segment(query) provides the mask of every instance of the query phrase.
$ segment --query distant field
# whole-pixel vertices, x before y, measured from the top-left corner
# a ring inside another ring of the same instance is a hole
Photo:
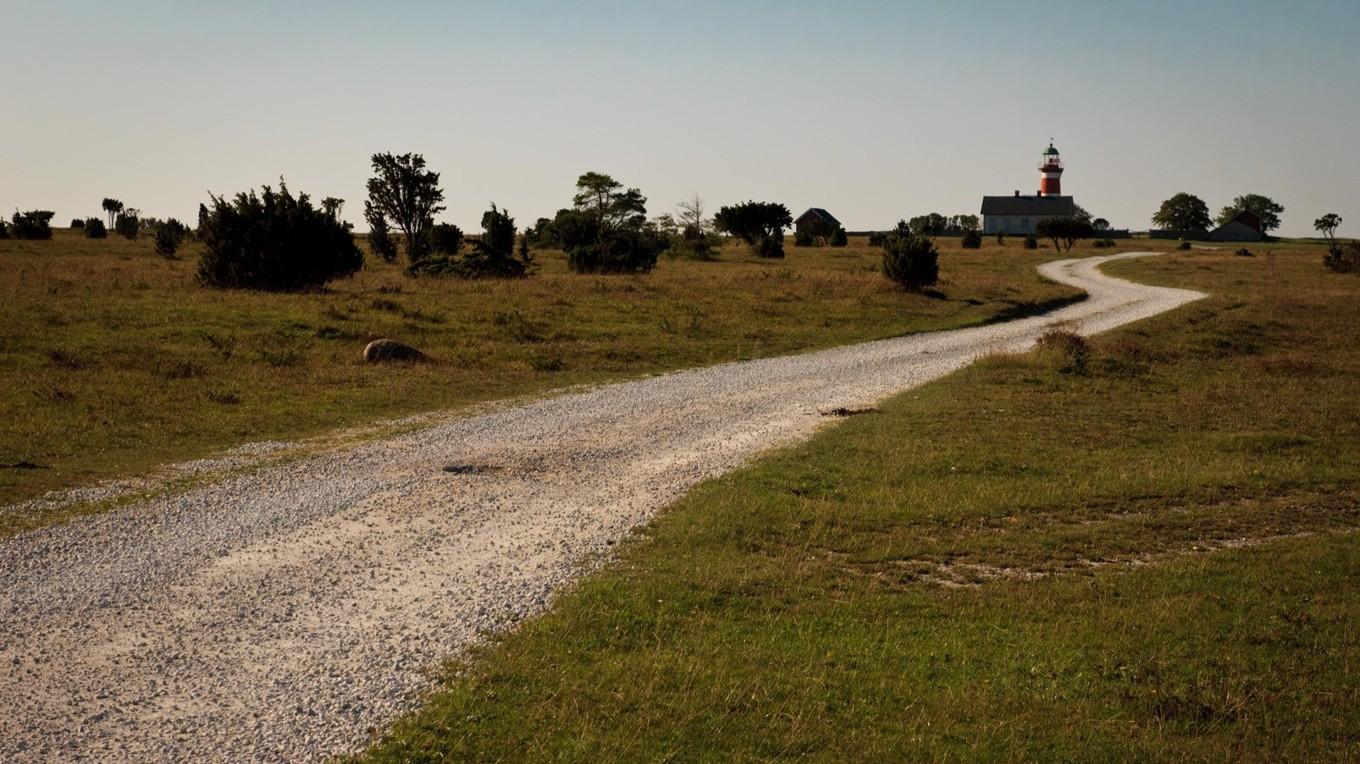
[[[790,248],[786,261],[762,261],[733,246],[716,262],[663,260],[653,274],[636,277],[579,276],[567,272],[561,252],[540,252],[541,275],[519,282],[408,279],[395,267],[379,263],[321,293],[294,295],[209,290],[195,285],[196,246],[175,262],[154,255],[151,240],[91,240],[60,230],[51,242],[0,241],[0,476],[0,504],[203,455],[247,441],[290,438],[387,417],[716,362],[793,352],[907,333],[968,325],[1024,313],[1073,296],[1072,290],[1040,280],[1033,266],[1054,256],[1053,251],[1025,252],[1017,239],[1003,249],[989,240],[982,251],[965,251],[942,239],[942,282],[937,297],[903,294],[879,275],[878,252],[858,239],[846,250]],[[366,342],[384,336],[413,344],[437,359],[431,366],[373,368],[358,360]]]
[[[1094,339],[1088,356],[1051,351],[990,359],[826,431],[811,441],[694,490],[623,547],[618,563],[580,583],[547,613],[451,669],[444,688],[368,755],[374,761],[1354,761],[1360,757],[1360,345],[1360,278],[1324,272],[1318,246],[1259,245],[1255,257],[1200,251],[1107,266],[1114,275],[1205,290],[1211,298]]]

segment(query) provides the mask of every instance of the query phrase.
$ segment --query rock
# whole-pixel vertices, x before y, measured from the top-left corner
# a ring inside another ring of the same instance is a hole
[[[430,358],[420,351],[414,348],[388,338],[382,338],[369,343],[363,351],[363,360],[368,363],[378,363],[401,362],[411,363],[428,362]]]

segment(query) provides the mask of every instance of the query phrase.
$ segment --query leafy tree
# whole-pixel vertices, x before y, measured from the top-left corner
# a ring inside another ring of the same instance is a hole
[[[1084,208],[1078,204],[1074,204],[1074,211],[1072,217],[1091,223],[1094,217]]]
[[[1335,232],[1343,222],[1342,217],[1334,213],[1328,213],[1314,221],[1314,228],[1330,243],[1335,243]]]
[[[1104,218],[1095,218],[1092,222],[1093,229],[1097,231],[1105,231],[1110,229],[1110,224],[1108,220]]]
[[[370,232],[368,238],[369,247],[372,252],[388,263],[395,262],[398,252],[397,245],[391,234],[391,230],[386,218],[366,203],[365,215],[370,227]]]
[[[297,291],[320,286],[333,279],[352,274],[363,266],[363,256],[347,228],[313,205],[306,193],[293,197],[284,183],[277,193],[266,185],[258,196],[254,191],[237,195],[234,200],[214,196],[198,235],[204,247],[197,272],[203,285],[222,288],[242,288],[275,291]]]
[[[83,228],[85,237],[92,239],[103,239],[107,237],[107,229],[102,219],[98,218],[90,218],[86,220]]]
[[[734,205],[722,207],[714,217],[714,223],[718,230],[723,231],[741,240],[753,248],[760,257],[782,258],[784,254],[783,247],[783,230],[793,224],[792,216],[785,204],[749,201]]]
[[[321,200],[322,210],[333,219],[338,220],[342,209],[346,200],[335,197],[326,197]]]
[[[116,199],[108,198],[103,198],[101,207],[106,213],[108,217],[108,227],[113,228],[115,224],[117,214],[123,211],[124,207],[124,203]]]
[[[1090,238],[1095,234],[1091,222],[1075,217],[1058,217],[1040,220],[1036,226],[1036,233],[1049,239],[1053,242],[1055,249],[1061,249],[1066,252],[1070,251],[1077,241],[1081,239]]]
[[[909,223],[909,228],[915,235],[931,237],[943,234],[949,226],[949,219],[938,213],[930,213],[925,215],[914,217]]]
[[[964,232],[973,231],[978,231],[981,229],[979,216],[971,214],[956,215],[952,222],[955,227]]]
[[[157,226],[155,230],[154,245],[157,254],[168,259],[174,258],[181,244],[190,231],[184,224],[174,218],[170,218]]]
[[[904,221],[900,221],[894,230],[884,236],[882,245],[883,251],[882,270],[886,277],[907,289],[917,291],[938,282],[938,252],[932,240],[927,236],[914,234],[910,225]]]
[[[137,239],[141,228],[141,222],[138,215],[139,210],[133,210],[129,209],[117,215],[114,227],[114,231],[125,238],[131,240]]]
[[[1152,218],[1152,222],[1165,230],[1175,231],[1196,232],[1207,231],[1212,223],[1207,205],[1202,199],[1189,193],[1181,192],[1164,201]]]
[[[372,168],[376,175],[367,182],[369,196],[365,203],[365,215],[372,227],[376,220],[389,221],[404,233],[408,262],[413,265],[428,253],[429,230],[433,225],[434,215],[446,208],[439,203],[445,198],[439,186],[439,174],[428,170],[423,156],[409,153],[398,156],[388,153],[372,155]]]
[[[55,213],[51,211],[36,210],[21,213],[17,211],[13,214],[9,233],[14,239],[29,240],[47,240],[52,238],[52,232],[50,222]]]
[[[539,247],[554,245],[551,229],[552,219],[540,216],[535,223],[524,231],[522,237],[528,246]]]
[[[608,175],[588,171],[578,178],[572,208],[559,211],[551,226],[554,238],[567,253],[569,269],[579,273],[637,273],[651,271],[659,255],[671,243],[657,228],[646,221],[646,199],[637,188],[625,189],[623,185]]]
[[[1247,194],[1235,198],[1231,204],[1222,208],[1217,219],[1218,225],[1225,225],[1243,211],[1251,212],[1260,219],[1262,231],[1267,233],[1280,227],[1281,222],[1280,215],[1285,208],[1268,197],[1256,194]]]

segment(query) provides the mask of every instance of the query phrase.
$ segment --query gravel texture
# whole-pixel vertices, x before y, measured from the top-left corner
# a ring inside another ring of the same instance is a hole
[[[0,541],[0,757],[0,761],[311,761],[361,747],[430,686],[430,670],[483,636],[542,611],[562,585],[608,556],[609,547],[701,480],[732,470],[762,450],[807,437],[837,408],[856,409],[950,373],[984,354],[1026,350],[1041,332],[1059,323],[1087,335],[1156,314],[1204,296],[1195,292],[1137,285],[1101,275],[1097,265],[1128,254],[1046,264],[1040,270],[1051,279],[1088,289],[1091,299],[1044,316],[977,328],[884,340],[802,355],[728,364],[608,386],[471,418],[451,418],[414,433],[319,454]]]

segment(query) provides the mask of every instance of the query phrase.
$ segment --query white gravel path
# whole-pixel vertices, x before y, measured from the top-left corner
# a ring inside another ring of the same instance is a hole
[[[1048,315],[979,328],[904,337],[801,355],[717,366],[609,386],[472,418],[454,419],[399,437],[338,450],[0,541],[0,761],[309,761],[354,749],[419,699],[431,668],[480,637],[543,610],[552,595],[614,543],[698,482],[731,470],[762,450],[808,437],[836,407],[859,407],[948,374],[984,354],[1026,350],[1043,330],[1060,323],[1088,335],[1168,310],[1204,296],[1197,292],[1137,285],[1099,274],[1098,264],[1137,253],[1046,264],[1044,275],[1088,290],[1091,299]],[[470,465],[476,470],[449,473],[448,465]]]

